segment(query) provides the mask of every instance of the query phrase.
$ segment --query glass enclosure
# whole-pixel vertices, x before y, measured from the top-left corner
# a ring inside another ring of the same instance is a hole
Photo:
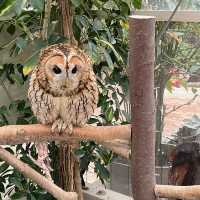
[[[148,10],[167,10],[171,11],[174,10],[174,9],[179,1],[180,0],[143,0],[143,9]],[[179,8],[179,10],[196,11],[200,11],[200,0],[183,0]]]

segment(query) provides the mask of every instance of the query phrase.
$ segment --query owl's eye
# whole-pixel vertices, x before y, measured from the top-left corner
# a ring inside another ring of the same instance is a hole
[[[77,72],[77,65],[75,65],[75,66],[72,70],[71,72],[74,74]]]
[[[53,70],[53,71],[55,74],[59,74],[63,71],[56,65],[54,65]]]

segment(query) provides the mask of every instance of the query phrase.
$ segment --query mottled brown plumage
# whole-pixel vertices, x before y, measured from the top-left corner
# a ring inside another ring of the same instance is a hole
[[[32,110],[40,123],[53,125],[51,130],[60,132],[64,131],[68,132],[72,132],[73,126],[83,126],[94,112],[97,105],[98,97],[98,91],[94,72],[93,72],[91,60],[82,50],[74,46],[66,44],[57,44],[48,47],[41,52],[40,58],[37,66],[34,70],[31,77],[28,93],[28,97],[31,103]]]

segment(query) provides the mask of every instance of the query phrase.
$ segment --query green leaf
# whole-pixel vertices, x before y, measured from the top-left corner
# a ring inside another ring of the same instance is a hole
[[[26,193],[24,192],[17,192],[13,194],[12,193],[11,198],[12,200],[21,199],[21,198],[26,196]]]
[[[27,44],[27,40],[23,39],[22,37],[18,37],[16,41],[17,48],[18,46],[20,49],[24,49],[25,48]]]
[[[21,112],[24,111],[25,106],[26,104],[25,100],[21,100],[18,102],[17,109],[17,110]]]
[[[113,70],[114,66],[111,58],[109,54],[106,49],[102,48],[103,50],[104,55],[109,67],[110,67],[111,70]]]
[[[116,3],[112,0],[110,0],[106,1],[106,3],[102,6],[106,9],[113,10],[119,10],[119,9]]]
[[[78,20],[78,22],[80,22],[81,25],[79,25],[79,28],[81,29],[82,28],[82,26],[84,27],[89,27],[90,26],[90,22],[87,16],[77,16],[77,20]],[[83,25],[81,26],[81,25]],[[78,25],[78,24],[77,24]]]
[[[38,61],[39,51],[37,51],[33,54],[25,61],[23,69],[23,73],[25,76],[29,74],[32,70],[35,65],[36,67],[36,65]]]
[[[109,107],[106,112],[105,115],[108,122],[111,122],[113,118],[114,114],[113,109],[113,107]]]
[[[112,153],[111,153],[107,150],[101,146],[98,146],[96,149],[96,151],[99,155],[101,160],[102,160],[104,165],[107,165],[111,162],[112,158]]]
[[[44,194],[40,194],[37,200],[55,200],[55,198],[54,198],[48,193]]]
[[[14,154],[13,148],[12,150],[10,147],[6,147],[5,150],[7,150],[9,153]]]
[[[13,171],[12,167],[11,169],[8,169],[4,171],[1,175],[3,178],[7,179],[10,175],[11,171],[12,173]]]
[[[108,170],[107,171],[107,167],[106,169],[98,160],[96,163],[95,161],[95,167],[99,176],[106,180],[109,180],[110,176],[110,174]]]
[[[9,183],[11,183],[15,185],[15,186],[21,190],[23,189],[23,186],[21,182],[21,179],[17,177],[10,177],[9,179]]]
[[[21,124],[29,124],[29,123],[26,119],[22,118],[18,118],[16,122],[16,124],[20,125]]]
[[[8,170],[9,165],[8,164],[4,162],[4,163],[0,165],[0,173],[4,172],[7,168]]]
[[[27,66],[23,67],[23,73],[25,76],[29,75],[32,71],[33,70],[33,66]]]
[[[4,105],[0,107],[0,114],[8,114],[8,111],[6,106]]]
[[[102,21],[97,18],[95,18],[93,22],[93,27],[95,30],[96,31],[104,30],[104,28],[102,22]]]
[[[122,58],[115,49],[113,45],[107,41],[100,39],[99,41],[97,38],[98,41],[105,44],[112,49],[112,50],[116,57],[118,61],[123,62],[123,59]]]
[[[23,80],[19,75],[15,74],[11,74],[10,76],[18,85],[19,86],[23,85],[24,81],[23,83]]]
[[[44,8],[44,0],[31,0],[31,4],[33,7],[34,8],[38,10],[40,12],[42,12]]]
[[[199,69],[200,71],[200,65],[196,64],[194,65],[192,65],[190,69],[191,74],[192,73],[194,73],[198,72]]]
[[[6,178],[1,176],[0,177],[0,183],[6,183]]]
[[[25,22],[21,21],[20,20],[20,24],[23,28],[23,31],[26,33],[30,40],[34,40],[34,37],[30,29],[32,27],[28,27],[28,26]]]
[[[93,117],[91,117],[88,122],[89,124],[93,124],[98,122],[99,120]]]
[[[132,2],[135,8],[137,9],[141,9],[142,4],[142,0],[132,0]]]
[[[46,41],[44,41],[40,39],[36,40],[35,39],[34,46],[31,48],[34,48],[35,51],[33,51],[34,53],[27,58],[24,62],[25,63],[22,63],[24,67],[23,66],[23,71],[24,75],[28,75],[33,68],[37,64],[39,55],[42,48],[46,47],[47,45]],[[25,47],[28,48],[28,47],[29,46]],[[24,52],[26,50],[25,48]]]
[[[120,11],[122,15],[126,15],[125,16],[130,14],[130,8],[127,3],[123,2],[121,2],[120,5]]]
[[[28,0],[16,0],[15,7],[15,12],[18,14],[16,15],[20,15],[27,1]]]
[[[36,197],[32,194],[28,193],[27,196],[27,200],[36,200]]]
[[[7,29],[7,32],[12,35],[15,33],[16,27],[16,25],[15,27],[12,23]]]
[[[0,16],[1,16],[15,4],[15,0],[4,0],[3,3],[0,4]]]
[[[82,149],[77,149],[75,152],[76,155],[80,157],[83,157],[85,155],[85,151]]]
[[[18,16],[20,15],[25,5],[27,0],[4,0],[2,4],[1,2],[0,9],[0,21],[9,20],[13,17],[17,15]]]
[[[71,0],[72,3],[75,7],[79,7],[81,4],[82,3],[81,0]]]
[[[20,179],[22,178],[22,174],[18,171],[15,169],[14,168],[12,176],[14,177],[18,177],[16,178]]]
[[[13,112],[17,111],[17,107],[19,102],[18,101],[14,101],[10,103],[12,104],[9,105],[9,110]]]
[[[3,183],[1,181],[0,183],[0,193],[5,193],[5,188]]]
[[[57,34],[51,34],[48,39],[48,46],[49,45],[60,43],[67,43],[68,41],[69,40],[64,37]],[[52,27],[50,28],[53,28],[53,25],[55,28],[54,24],[50,26]],[[45,46],[43,47],[47,46],[47,44],[44,43]]]

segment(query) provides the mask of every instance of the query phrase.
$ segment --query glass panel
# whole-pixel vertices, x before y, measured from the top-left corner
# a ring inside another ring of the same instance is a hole
[[[143,0],[143,8],[147,10],[173,10],[176,6],[179,1],[180,0]],[[200,0],[183,0],[179,9],[180,10],[193,10],[195,11],[199,10],[200,12]]]

